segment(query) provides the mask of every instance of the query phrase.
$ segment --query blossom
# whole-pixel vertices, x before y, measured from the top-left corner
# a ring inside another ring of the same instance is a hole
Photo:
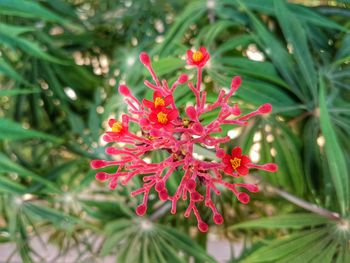
[[[178,111],[174,109],[170,109],[162,107],[158,107],[158,108],[152,110],[151,114],[149,116],[149,120],[153,123],[153,127],[156,128],[164,128],[168,129],[172,127],[173,123],[172,123],[178,116]]]
[[[173,100],[172,96],[170,95],[169,95],[164,98],[160,92],[154,92],[153,98],[153,102],[150,101],[146,99],[142,99],[144,100],[142,101],[144,106],[152,110],[163,107],[166,107],[170,105]]]
[[[241,85],[242,79],[238,76],[233,77],[229,91],[220,90],[216,101],[208,102],[206,98],[206,91],[201,89],[202,77],[202,69],[210,57],[205,48],[201,47],[197,52],[187,51],[187,63],[197,67],[197,76],[196,85],[189,81],[187,74],[181,74],[172,85],[168,85],[168,81],[159,79],[153,69],[149,55],[143,51],[140,55],[140,60],[149,71],[153,81],[145,80],[144,84],[153,91],[153,101],[145,99],[141,101],[135,97],[126,85],[120,85],[118,89],[128,107],[128,113],[121,116],[121,121],[114,119],[108,120],[109,128],[103,136],[103,140],[110,144],[105,149],[106,153],[114,157],[107,160],[91,160],[91,168],[100,170],[96,174],[96,179],[102,182],[108,182],[111,190],[116,188],[119,184],[126,185],[137,176],[141,183],[140,187],[131,192],[131,196],[142,196],[142,200],[136,209],[136,214],[141,217],[147,213],[149,196],[153,190],[161,201],[171,203],[171,213],[175,214],[177,210],[177,205],[180,200],[187,200],[188,207],[184,212],[185,217],[195,216],[197,223],[197,228],[204,233],[208,230],[210,220],[200,214],[199,206],[204,206],[212,212],[212,223],[217,224],[222,224],[224,219],[213,200],[213,195],[219,195],[224,191],[230,191],[243,204],[250,202],[250,193],[255,193],[260,190],[256,184],[237,182],[235,177],[246,176],[252,168],[276,173],[278,166],[273,163],[260,164],[252,163],[247,155],[242,155],[242,149],[238,146],[233,147],[231,154],[226,153],[225,148],[230,145],[230,137],[226,136],[220,137],[216,135],[222,131],[222,125],[246,126],[250,118],[271,112],[272,108],[270,104],[264,104],[252,112],[242,115],[238,104],[232,104],[229,100]],[[187,106],[184,112],[180,112],[175,103],[173,94],[177,87],[186,84],[195,97],[195,105]],[[208,158],[201,160],[195,158],[194,145],[202,147],[209,151],[214,151],[217,160]],[[168,192],[167,183],[175,170],[182,175],[174,193]],[[169,154],[162,160],[144,161],[150,152],[165,151]],[[209,123],[203,124],[203,115],[218,110],[217,118]],[[129,130],[129,126],[134,128]]]
[[[112,118],[108,121],[108,124],[111,129],[112,130],[106,133],[106,134],[113,137],[119,137],[125,135],[128,131],[128,126],[124,121],[122,122],[116,120]]]
[[[198,50],[194,52],[192,50],[188,50],[187,53],[187,64],[199,67],[199,68],[204,67],[208,60],[209,60],[210,56],[205,47],[200,47],[199,50]]]
[[[239,147],[235,147],[232,151],[231,155],[225,154],[225,155],[222,159],[222,160],[225,165],[224,172],[231,175],[235,172],[236,172],[240,175],[246,175],[249,173],[249,169],[247,165],[251,162],[248,156],[244,155],[242,155],[242,149]]]

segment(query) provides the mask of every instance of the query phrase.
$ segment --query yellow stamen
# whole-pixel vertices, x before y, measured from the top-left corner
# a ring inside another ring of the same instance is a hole
[[[167,114],[162,112],[160,112],[157,114],[157,118],[158,122],[164,124],[168,122]]]
[[[156,98],[154,102],[155,109],[156,108],[159,106],[165,106],[165,102],[164,99],[163,99],[160,97],[156,97]]]
[[[234,157],[236,158],[230,160],[231,164],[233,169],[236,169],[240,166],[241,160],[242,159],[238,158]]]
[[[202,60],[204,56],[202,52],[201,51],[197,51],[193,53],[192,58],[194,62],[198,62]]]
[[[112,127],[112,132],[114,132],[118,133],[122,131],[123,127],[121,123],[117,121],[117,122],[114,123]]]

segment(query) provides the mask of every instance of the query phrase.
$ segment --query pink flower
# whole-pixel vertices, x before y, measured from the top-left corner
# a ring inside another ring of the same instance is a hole
[[[187,64],[199,67],[204,67],[208,60],[209,60],[210,56],[205,47],[200,47],[199,50],[198,50],[194,52],[192,50],[188,50],[187,53]]]
[[[112,130],[106,133],[109,135],[115,137],[119,137],[125,135],[128,131],[128,126],[125,122],[121,122],[117,121],[114,119],[110,119],[108,122],[109,125],[111,129]]]
[[[170,105],[173,100],[172,96],[170,95],[169,95],[164,98],[163,97],[160,92],[156,91],[153,96],[153,102],[150,101],[145,99],[142,100],[144,106],[152,110],[163,107],[166,107]]]
[[[254,193],[259,191],[258,185],[239,182],[232,182],[233,177],[248,175],[250,169],[258,169],[271,172],[276,172],[278,168],[275,163],[259,164],[253,164],[246,155],[242,155],[241,147],[235,147],[230,155],[221,147],[227,145],[231,139],[227,136],[219,137],[213,136],[222,130],[222,125],[243,126],[247,125],[249,119],[257,115],[269,113],[272,109],[271,104],[264,104],[252,112],[242,115],[238,104],[229,105],[229,98],[234,94],[241,84],[241,78],[237,76],[232,79],[230,91],[226,92],[223,88],[219,93],[216,101],[209,103],[206,98],[206,92],[201,89],[202,77],[202,68],[210,57],[205,48],[201,47],[197,52],[188,51],[188,64],[196,66],[198,71],[196,85],[188,81],[187,75],[182,74],[170,87],[166,80],[159,80],[152,67],[151,60],[147,53],[141,52],[140,60],[150,72],[153,82],[146,80],[145,85],[154,91],[153,101],[143,99],[141,103],[132,93],[126,85],[120,85],[118,89],[128,107],[128,114],[122,114],[122,122],[111,118],[108,123],[110,127],[102,138],[109,143],[124,143],[108,145],[105,152],[116,157],[109,160],[91,160],[91,168],[96,169],[102,169],[106,167],[115,167],[114,171],[109,173],[101,170],[96,173],[96,179],[102,182],[108,182],[110,190],[115,189],[119,184],[125,185],[135,177],[140,177],[143,183],[141,187],[131,192],[131,196],[142,195],[142,202],[136,207],[136,214],[142,216],[147,214],[149,194],[154,190],[161,201],[171,202],[171,213],[175,215],[177,208],[177,202],[181,200],[188,200],[188,206],[183,216],[188,217],[192,215],[196,218],[199,231],[206,232],[209,224],[203,220],[198,207],[203,205],[211,210],[213,224],[222,224],[224,219],[218,210],[212,198],[213,194],[220,195],[222,191],[230,191],[241,203],[246,204],[250,201],[250,193]],[[186,107],[183,119],[179,114],[179,110],[176,106],[173,95],[176,88],[186,83],[195,96],[195,105]],[[198,160],[194,155],[194,145],[200,145],[208,150],[215,148],[215,155],[222,161]],[[180,171],[182,176],[175,193],[169,194],[167,187],[168,180],[175,170]],[[145,158],[148,154],[160,150],[165,150],[170,154],[163,160],[155,162],[146,162]],[[208,124],[203,123],[204,114],[214,111],[218,111],[217,118]],[[130,123],[134,129],[129,130]]]
[[[248,174],[250,169],[246,166],[251,162],[248,156],[244,155],[242,155],[242,149],[239,147],[235,147],[232,151],[231,155],[225,154],[225,155],[222,159],[224,164],[225,164],[224,172],[232,176],[234,172],[238,172],[238,174],[243,176]]]
[[[155,109],[153,109],[149,116],[149,120],[153,123],[153,127],[158,129],[163,128],[168,129],[172,127],[173,125],[172,121],[174,121],[178,116],[178,111],[174,109],[170,109],[162,107],[158,107]]]

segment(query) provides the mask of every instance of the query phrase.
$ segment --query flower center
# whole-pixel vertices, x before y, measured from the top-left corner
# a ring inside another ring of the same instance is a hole
[[[194,62],[198,62],[202,60],[203,58],[204,57],[202,52],[201,51],[197,51],[193,53],[192,58]]]
[[[230,162],[232,166],[233,169],[236,169],[240,166],[241,160],[242,159],[238,158],[234,157],[236,158],[230,160]]]
[[[167,115],[166,113],[160,112],[157,114],[157,119],[159,123],[163,124],[167,123],[168,120]]]
[[[123,127],[121,123],[119,122],[115,122],[112,127],[112,132],[114,132],[118,133],[122,131]]]
[[[164,106],[165,104],[164,99],[163,99],[160,97],[156,97],[155,101],[154,102],[155,109],[156,108],[159,106]]]

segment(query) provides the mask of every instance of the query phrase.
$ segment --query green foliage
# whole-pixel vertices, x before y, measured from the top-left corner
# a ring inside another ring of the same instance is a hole
[[[237,130],[239,135],[227,149],[239,143],[248,154],[250,149],[258,149],[260,162],[277,162],[280,171],[273,177],[260,173],[263,191],[247,206],[240,206],[226,191],[216,200],[226,221],[217,232],[231,241],[245,238],[244,251],[239,259],[232,258],[232,262],[349,262],[350,216],[350,109],[350,62],[349,5],[344,1],[331,2],[331,6],[308,7],[279,0],[154,1],[38,0],[0,0],[0,243],[11,242],[23,262],[44,261],[31,245],[32,237],[58,246],[61,256],[71,249],[78,251],[76,262],[114,255],[119,262],[216,262],[205,250],[206,237],[194,233],[192,218],[184,219],[181,205],[176,216],[170,214],[160,201],[149,200],[152,207],[149,215],[141,219],[133,214],[138,201],[129,197],[129,192],[139,183],[109,191],[105,185],[96,183],[88,163],[91,158],[107,158],[99,141],[106,119],[125,110],[125,105],[115,89],[119,82],[126,82],[137,96],[152,96],[143,85],[143,80],[149,77],[137,61],[137,55],[142,49],[157,57],[154,66],[161,76],[171,81],[175,80],[185,63],[182,56],[193,46],[205,45],[210,50],[211,60],[204,73],[208,100],[214,100],[219,86],[228,86],[233,75],[241,75],[244,83],[235,97],[245,111],[263,103],[272,103],[274,111],[269,117],[258,118],[248,126]],[[188,101],[194,101],[193,96],[184,88],[175,92],[177,106],[182,110]],[[196,152],[214,160],[215,153],[198,145]],[[169,185],[169,191],[174,192],[182,173],[178,172]],[[155,160],[163,159],[167,154],[161,151],[149,157]],[[228,126],[223,128],[222,135],[235,128]],[[211,122],[216,116],[207,115],[205,122]],[[209,215],[203,214],[205,220],[211,223]],[[276,187],[283,192],[273,191]]]

